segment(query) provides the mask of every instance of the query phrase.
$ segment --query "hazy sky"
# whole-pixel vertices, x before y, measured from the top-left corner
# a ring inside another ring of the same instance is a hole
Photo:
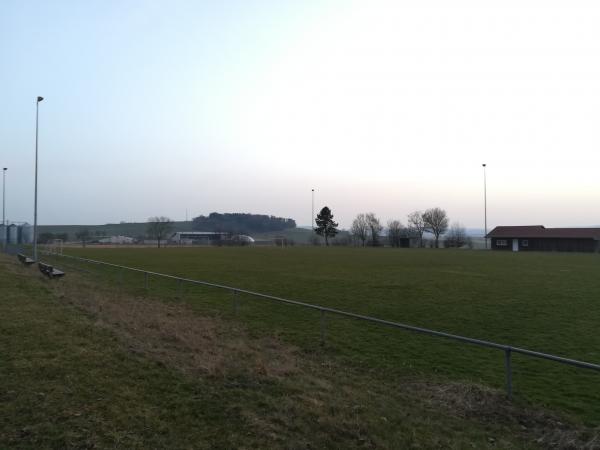
[[[32,222],[36,95],[46,97],[40,105],[40,193],[39,220],[41,224],[142,221],[153,215],[166,215],[178,220],[213,211],[265,213],[294,218],[300,226],[311,223],[311,188],[315,187],[317,206],[328,205],[345,228],[358,212],[373,211],[383,219],[404,218],[410,211],[436,206],[445,207],[451,218],[471,227],[483,227],[483,161],[488,164],[488,214],[490,227],[498,224],[600,225],[600,3],[596,1],[354,1],[51,1],[3,0],[0,4],[0,164],[9,168],[7,183],[7,218]]]

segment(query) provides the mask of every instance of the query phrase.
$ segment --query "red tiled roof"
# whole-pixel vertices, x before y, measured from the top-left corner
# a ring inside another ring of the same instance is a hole
[[[492,238],[549,238],[590,239],[600,239],[600,228],[546,228],[540,224],[535,226],[499,226],[494,229],[486,236]]]

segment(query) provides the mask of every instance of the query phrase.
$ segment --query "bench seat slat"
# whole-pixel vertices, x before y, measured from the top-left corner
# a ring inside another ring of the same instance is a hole
[[[28,266],[33,264],[36,262],[32,259],[27,257],[26,255],[22,254],[18,254],[17,256],[20,262],[25,265]]]
[[[47,264],[39,262],[38,265],[39,269],[42,273],[50,278],[59,278],[64,276],[65,272],[58,270]]]

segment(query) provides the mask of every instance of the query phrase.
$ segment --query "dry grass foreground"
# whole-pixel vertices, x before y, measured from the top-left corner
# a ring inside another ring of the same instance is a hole
[[[239,323],[217,317],[201,317],[184,304],[164,302],[160,299],[127,295],[71,271],[66,278],[57,282],[46,280],[30,269],[29,275],[34,283],[45,283],[59,303],[72,305],[92,319],[94,325],[115,335],[120,345],[136,355],[155,361],[190,378],[200,378],[225,385],[251,389],[261,386],[265,397],[261,409],[250,404],[239,412],[260,438],[254,445],[250,439],[247,447],[310,448],[533,448],[563,448],[600,449],[599,431],[576,426],[552,414],[507,402],[502,392],[475,385],[446,382],[404,379],[392,384],[378,378],[376,373],[366,373],[328,361],[321,355],[309,355],[273,337],[251,337]],[[28,271],[8,262],[8,270],[22,274]]]

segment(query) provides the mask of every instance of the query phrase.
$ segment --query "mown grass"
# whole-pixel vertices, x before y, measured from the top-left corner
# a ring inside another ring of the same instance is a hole
[[[273,338],[256,340],[233,321],[201,317],[184,305],[163,303],[154,298],[116,291],[71,270],[66,279],[55,282],[44,279],[33,268],[27,269],[0,255],[0,363],[0,447],[37,448],[455,448],[517,448],[593,446],[594,432],[563,424],[547,414],[512,406],[500,393],[468,385],[401,378],[391,382],[376,372],[341,366],[325,355],[310,354]],[[269,359],[286,360],[285,371],[279,370],[283,364],[256,363],[267,354]]]
[[[593,254],[522,253],[483,252],[479,251],[318,248],[245,248],[69,249],[70,253],[159,272],[220,283],[400,322],[531,349],[600,364],[600,335],[597,331],[600,318],[600,256]],[[470,346],[335,317],[327,317],[327,353],[365,370],[374,369],[390,376],[419,373],[482,383],[499,388],[504,386],[503,354],[498,351]],[[566,411],[592,424],[600,423],[600,373],[514,355],[514,381],[515,397]],[[289,342],[311,351],[319,350],[319,313],[242,296],[239,316],[257,333],[277,333]],[[230,294],[215,289],[185,286],[185,299],[199,310],[228,313],[232,310]],[[151,278],[151,290],[172,297],[177,293],[175,283]],[[138,274],[125,274],[125,285],[143,287],[143,277]],[[115,283],[119,274],[105,272]]]

